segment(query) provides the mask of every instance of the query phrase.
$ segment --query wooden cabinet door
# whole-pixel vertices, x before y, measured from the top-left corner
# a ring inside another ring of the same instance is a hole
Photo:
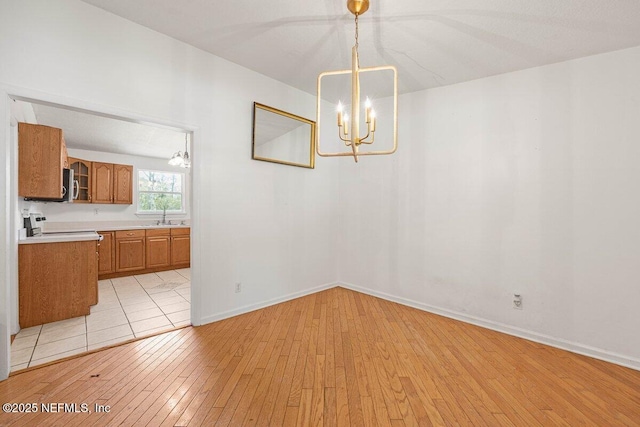
[[[145,230],[124,230],[115,232],[116,242],[116,272],[139,270],[145,268]]]
[[[70,169],[74,169],[74,178],[78,183],[78,195],[77,199],[74,199],[74,203],[91,203],[91,174],[92,162],[80,159],[69,157],[69,161]]]
[[[166,267],[171,264],[171,237],[167,235],[165,236],[154,236],[146,238],[146,268],[155,268]]]
[[[136,238],[134,239],[116,239],[116,272],[130,271],[144,269],[145,267],[145,238]]]
[[[103,240],[99,244],[99,251],[98,273],[99,275],[113,273],[115,270],[115,249],[114,232],[98,232],[98,234],[103,235]]]
[[[92,162],[91,177],[91,199],[92,203],[112,203],[113,199],[113,164],[109,163]]]
[[[127,165],[113,164],[113,171],[114,176],[113,181],[113,203],[118,204],[133,204],[132,196],[133,176],[133,166]]]
[[[171,265],[175,267],[186,267],[190,265],[190,235],[178,235],[171,237]]]
[[[18,182],[18,195],[23,197],[36,198],[47,198],[58,199],[63,196],[62,184],[64,163],[66,156],[63,150],[63,135],[61,129],[46,126],[23,123],[19,123],[18,130],[18,164],[19,171]]]

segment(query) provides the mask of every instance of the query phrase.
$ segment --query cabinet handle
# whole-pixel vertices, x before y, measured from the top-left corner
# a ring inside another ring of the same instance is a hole
[[[133,233],[127,233],[128,236],[132,236],[135,234]]]

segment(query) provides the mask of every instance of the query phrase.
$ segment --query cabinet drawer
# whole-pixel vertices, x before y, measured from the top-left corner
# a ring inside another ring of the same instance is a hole
[[[172,236],[181,235],[190,235],[190,228],[172,228],[171,230],[171,234]]]
[[[150,229],[146,230],[146,236],[148,237],[161,236],[168,236],[171,234],[171,230],[168,228],[161,228],[157,229]]]
[[[123,230],[121,231],[116,231],[115,235],[117,240],[118,239],[138,238],[142,237],[143,239],[145,236],[145,230]]]

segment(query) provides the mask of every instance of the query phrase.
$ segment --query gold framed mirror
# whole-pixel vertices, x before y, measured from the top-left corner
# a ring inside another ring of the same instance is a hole
[[[253,119],[252,159],[313,169],[315,161],[315,121],[310,120],[278,109],[254,102]]]

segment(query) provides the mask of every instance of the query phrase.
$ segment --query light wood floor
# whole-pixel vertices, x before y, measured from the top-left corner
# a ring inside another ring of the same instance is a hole
[[[394,426],[427,425],[515,426],[640,425],[640,372],[494,332],[340,288],[336,288],[205,326],[179,330],[10,377],[0,384],[0,403],[81,403],[110,405],[111,413],[0,414],[0,425],[47,426],[130,425],[169,426],[204,425],[315,425]]]

